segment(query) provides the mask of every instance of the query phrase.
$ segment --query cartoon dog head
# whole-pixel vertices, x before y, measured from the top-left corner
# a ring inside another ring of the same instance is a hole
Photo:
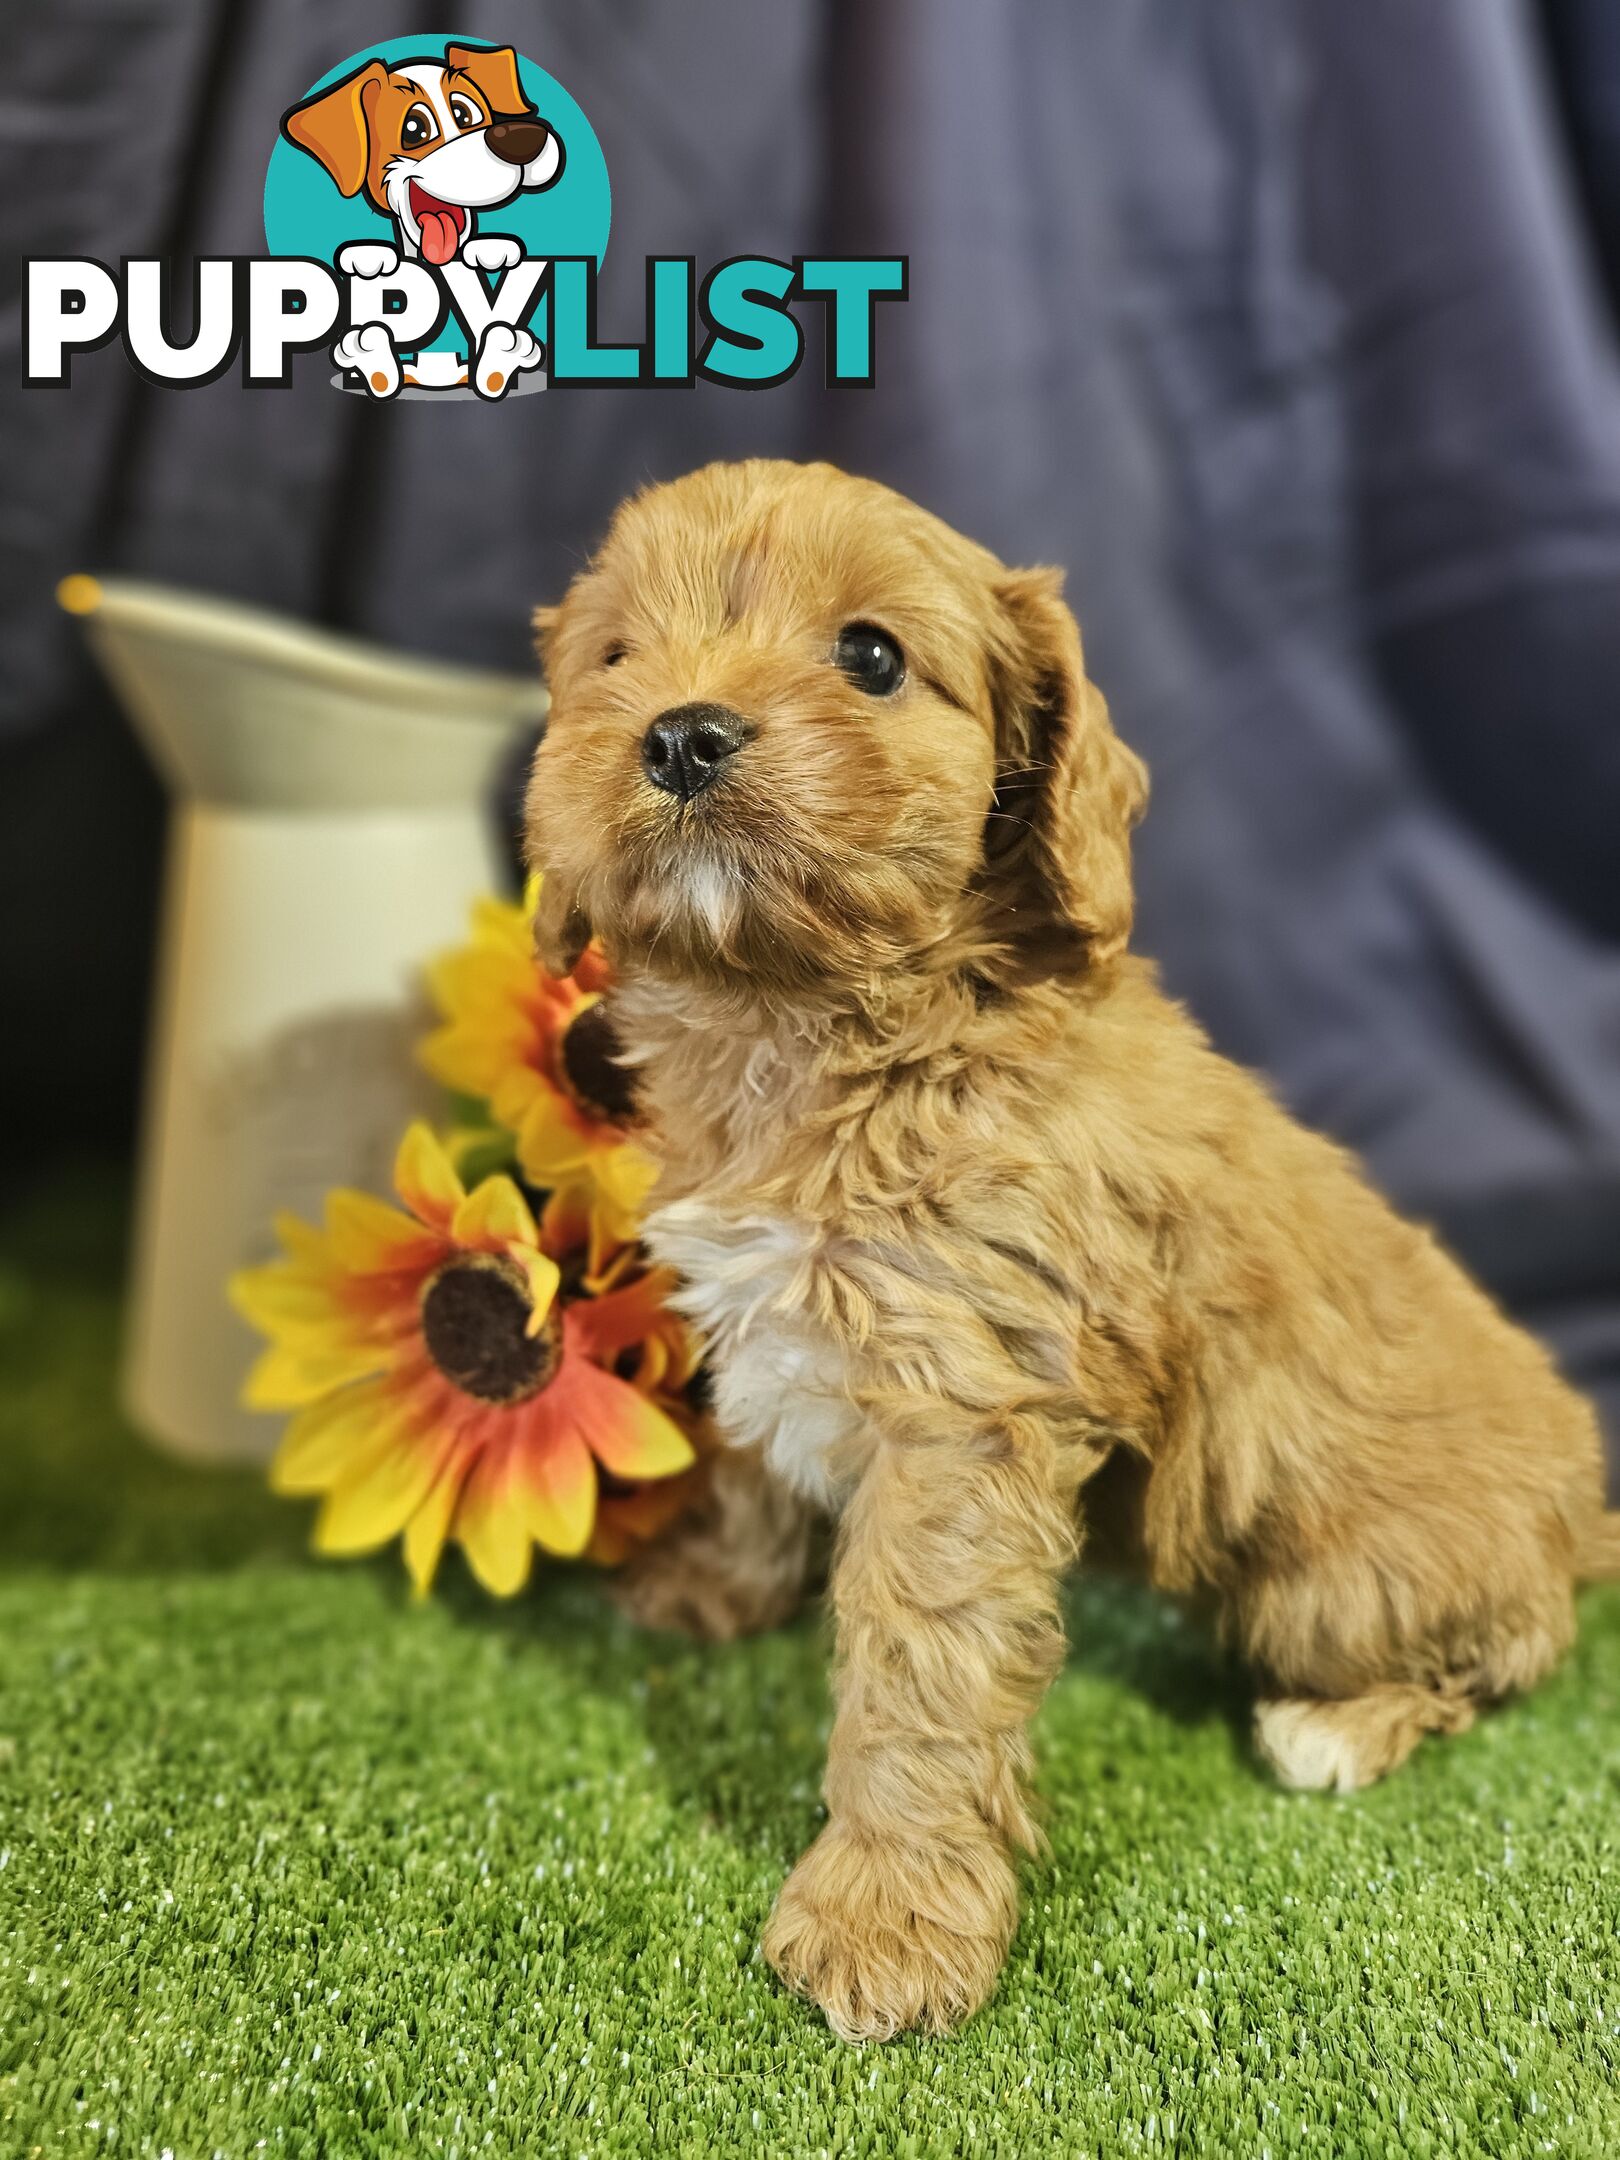
[[[406,251],[437,265],[451,261],[472,230],[475,211],[505,204],[521,191],[549,188],[563,171],[563,149],[556,132],[540,119],[520,85],[517,56],[511,48],[477,48],[451,44],[442,59],[407,60],[391,66],[376,58],[292,109],[282,119],[286,139],[318,160],[346,198],[360,194],[396,222]]]

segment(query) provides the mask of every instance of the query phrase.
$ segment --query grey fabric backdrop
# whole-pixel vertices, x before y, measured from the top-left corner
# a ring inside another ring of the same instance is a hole
[[[902,248],[912,259],[912,300],[879,315],[879,387],[829,394],[806,376],[781,390],[547,394],[503,408],[364,407],[307,366],[287,393],[149,390],[110,352],[80,363],[72,389],[17,391],[16,272],[8,271],[0,510],[0,872],[10,1084],[38,1138],[122,1118],[142,1003],[156,837],[154,794],[48,600],[64,569],[115,566],[204,585],[449,656],[523,666],[529,606],[558,592],[624,490],[713,456],[828,455],[896,483],[1013,558],[1066,562],[1095,670],[1156,782],[1140,848],[1141,941],[1230,1052],[1265,1067],[1304,1117],[1356,1144],[1403,1205],[1432,1218],[1620,1417],[1620,376],[1600,280],[1602,187],[1578,202],[1564,111],[1591,183],[1614,108],[1582,108],[1587,0],[1557,0],[1565,107],[1556,107],[1534,12],[1512,0],[842,0],[569,0],[428,10],[293,0],[57,0],[9,20],[0,140],[5,253],[192,254],[257,248],[263,171],[279,110],[368,35],[446,28],[519,46],[565,80],[596,123],[615,186],[603,334],[638,335],[644,254]]]

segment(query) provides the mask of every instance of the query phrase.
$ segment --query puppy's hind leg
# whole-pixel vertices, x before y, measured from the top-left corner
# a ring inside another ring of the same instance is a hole
[[[1368,1785],[1400,1765],[1427,1733],[1457,1734],[1473,1724],[1477,1706],[1466,1693],[1403,1684],[1384,1687],[1342,1700],[1289,1697],[1262,1699],[1255,1708],[1256,1747],[1284,1785],[1295,1790],[1334,1790],[1343,1794]]]
[[[1567,1580],[1545,1574],[1501,1612],[1430,1610],[1426,1629],[1415,1625],[1415,1600],[1396,1595],[1393,1602],[1408,1609],[1408,1626],[1380,1642],[1366,1624],[1372,1604],[1357,1600],[1342,1577],[1312,1609],[1318,1622],[1324,1609],[1335,1611],[1344,1630],[1358,1609],[1364,1625],[1331,1641],[1317,1639],[1314,1654],[1286,1660],[1278,1654],[1290,1637],[1296,1646],[1306,1637],[1301,1625],[1257,1645],[1260,1668],[1287,1676],[1256,1704],[1255,1737],[1259,1752],[1289,1788],[1353,1791],[1377,1780],[1402,1764],[1425,1735],[1460,1735],[1472,1726],[1480,1709],[1533,1686],[1555,1666],[1573,1635],[1573,1609]]]
[[[783,1623],[798,1609],[822,1559],[822,1520],[813,1508],[767,1469],[758,1449],[723,1447],[706,1461],[700,1492],[691,1509],[620,1573],[613,1588],[615,1603],[641,1626],[719,1641],[759,1632]]]

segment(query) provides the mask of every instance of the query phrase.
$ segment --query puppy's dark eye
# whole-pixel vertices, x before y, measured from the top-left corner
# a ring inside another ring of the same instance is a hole
[[[847,626],[840,632],[834,655],[835,663],[856,686],[872,697],[886,697],[898,690],[905,677],[904,657],[897,643],[885,632],[871,624],[856,623]]]
[[[418,103],[411,107],[402,125],[400,137],[402,146],[408,149],[413,149],[421,146],[438,133],[437,125],[427,107]]]
[[[456,126],[463,130],[474,130],[484,125],[484,115],[465,95],[457,94],[449,100],[449,109]]]
[[[629,647],[624,642],[614,642],[603,652],[601,666],[610,667],[618,665],[628,656]]]

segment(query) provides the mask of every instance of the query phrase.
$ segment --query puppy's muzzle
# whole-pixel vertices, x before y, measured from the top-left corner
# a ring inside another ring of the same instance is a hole
[[[539,158],[546,144],[550,131],[544,123],[536,121],[516,120],[493,122],[485,131],[487,146],[503,162],[520,167],[526,166]]]
[[[690,801],[716,778],[728,760],[741,749],[749,733],[745,721],[730,709],[716,704],[697,702],[670,709],[658,717],[648,729],[641,745],[641,764],[646,777],[655,786],[683,801]]]

